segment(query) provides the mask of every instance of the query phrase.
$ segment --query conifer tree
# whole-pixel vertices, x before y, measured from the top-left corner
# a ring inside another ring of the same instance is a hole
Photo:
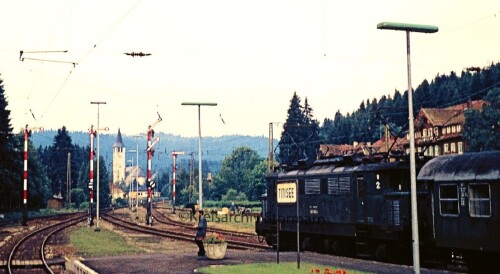
[[[49,177],[51,181],[51,190],[54,195],[58,194],[60,191],[63,195],[67,187],[66,183],[67,179],[67,165],[68,153],[73,153],[73,147],[71,138],[64,125],[58,132],[54,138],[53,144],[50,148],[50,160],[47,164],[49,168]]]
[[[8,103],[5,95],[2,78],[0,81],[0,160],[0,197],[2,197],[0,204],[0,207],[5,207],[12,208],[16,203],[19,204],[20,199],[16,195],[16,186],[19,193],[20,189],[19,185],[21,181],[20,175],[22,171],[22,166],[19,160],[21,156],[19,148],[16,152],[15,145],[15,141],[13,137],[10,115],[10,110],[8,110]]]
[[[316,152],[319,141],[319,123],[313,117],[313,110],[305,100],[305,106],[302,106],[300,97],[294,92],[288,111],[287,119],[284,125],[280,140],[278,144],[279,150],[278,159],[280,163],[288,166],[295,164],[300,160],[313,161],[316,157]]]

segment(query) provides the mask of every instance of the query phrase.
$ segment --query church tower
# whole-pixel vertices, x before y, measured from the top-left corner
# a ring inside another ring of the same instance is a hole
[[[112,165],[113,183],[117,183],[125,180],[126,157],[125,156],[126,154],[126,150],[122,140],[122,137],[121,133],[119,128],[116,140],[113,146],[113,161]]]

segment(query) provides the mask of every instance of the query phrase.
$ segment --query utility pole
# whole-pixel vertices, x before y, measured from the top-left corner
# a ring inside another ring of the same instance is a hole
[[[172,202],[173,212],[171,213],[175,214],[175,207],[176,189],[176,161],[177,155],[184,155],[185,153],[184,151],[180,151],[180,152],[173,151],[172,154],[173,161],[172,174],[173,172],[172,181]]]
[[[269,124],[269,128],[268,147],[268,173],[272,171],[273,161],[274,161],[273,148],[273,124],[271,121]]]
[[[193,197],[194,187],[194,154],[192,151],[190,154],[190,179],[189,196],[189,201],[191,202]]]
[[[99,123],[99,113],[100,105],[102,104],[106,104],[106,102],[96,101],[94,102],[89,102],[92,104],[97,104],[98,108],[97,117],[97,193],[96,191],[97,197],[96,218],[96,220],[97,218],[95,231],[98,232],[100,231],[99,224],[99,209],[100,205],[99,200],[99,190],[100,180],[99,176],[100,168],[100,145],[99,132],[100,128]]]
[[[71,166],[71,154],[72,153],[68,152],[67,163],[67,202],[69,206],[71,203]]]

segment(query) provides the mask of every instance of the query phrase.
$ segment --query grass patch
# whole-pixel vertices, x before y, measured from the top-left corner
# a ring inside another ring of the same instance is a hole
[[[205,214],[205,219],[206,217],[208,227],[220,228],[221,229],[232,230],[241,232],[254,233],[255,231],[255,227],[256,217],[252,216],[236,215],[225,215],[209,214]]]
[[[251,233],[255,233],[255,224],[257,217],[249,215],[250,216],[240,215],[218,215],[215,213],[205,213],[205,217],[207,221],[208,228],[214,228],[223,229],[241,232]],[[183,211],[178,211],[178,214],[172,214],[170,217],[175,220],[194,225],[198,223],[198,216],[196,215],[192,216],[190,212]],[[162,210],[163,214],[168,211]]]
[[[136,246],[129,245],[124,237],[114,232],[104,229],[98,232],[94,231],[94,228],[84,227],[79,227],[70,233],[70,244],[78,250],[79,254],[89,256],[116,255],[140,253]]]
[[[336,274],[356,274],[369,273],[355,270],[345,269],[329,266],[307,263],[301,263],[300,269],[297,269],[297,263],[288,262],[279,264],[273,263],[242,264],[240,265],[225,265],[205,267],[197,269],[199,273],[210,274],[226,274],[235,273],[244,274],[248,273],[251,274],[255,273],[266,274],[281,274],[298,273],[302,274],[307,273]]]

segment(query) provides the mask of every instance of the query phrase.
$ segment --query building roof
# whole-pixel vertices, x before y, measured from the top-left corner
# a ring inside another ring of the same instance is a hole
[[[389,148],[390,148],[391,152],[395,152],[404,151],[404,148],[405,138],[397,138],[395,141],[395,138],[391,136],[387,141],[385,137],[379,140],[377,140],[372,146],[372,147],[376,152],[381,153],[387,153]]]
[[[425,117],[427,119],[427,123],[431,124],[433,126],[446,126],[456,124],[463,124],[465,119],[464,112],[467,108],[481,110],[486,101],[480,100],[473,101],[445,108],[422,108],[419,113],[417,120],[419,121],[417,125],[421,125],[426,122],[421,118]]]
[[[350,154],[353,150],[353,146],[346,144],[341,145],[325,144],[320,144],[320,150],[319,148],[321,158],[326,158],[335,156],[342,155]]]
[[[123,148],[125,147],[123,143],[122,137],[120,129],[118,129],[118,132],[115,143],[114,142],[113,148],[117,147],[119,148]]]

